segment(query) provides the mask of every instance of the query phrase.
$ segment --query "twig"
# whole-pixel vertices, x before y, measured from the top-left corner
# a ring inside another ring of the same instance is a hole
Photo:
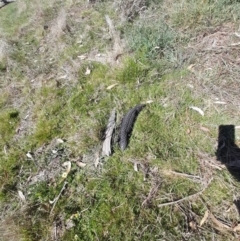
[[[200,191],[196,193],[186,197],[173,201],[160,204],[157,206],[160,208],[164,206],[167,206],[176,204],[182,202],[186,200],[188,200],[200,195],[207,189],[211,182],[213,178],[211,178],[205,187]]]
[[[57,197],[52,201],[49,203],[54,203],[52,208],[50,212],[50,216],[51,216],[54,209],[56,205],[56,204],[60,197],[66,186],[68,182],[65,181],[62,188],[59,193]]]
[[[174,171],[168,170],[170,171],[163,171],[163,174],[169,175],[172,174],[177,175],[179,176],[188,178],[193,179],[199,181],[201,181],[202,178],[199,176],[188,174]]]

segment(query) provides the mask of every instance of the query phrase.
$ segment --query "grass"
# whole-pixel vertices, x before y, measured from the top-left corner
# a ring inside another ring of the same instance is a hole
[[[216,56],[215,48],[220,40],[233,41],[226,38],[236,31],[239,21],[237,13],[239,6],[238,1],[181,1],[176,3],[170,0],[160,1],[139,1],[130,14],[122,4],[105,1],[87,2],[79,0],[63,3],[59,1],[25,2],[26,11],[22,11],[14,2],[1,10],[1,36],[10,48],[2,49],[0,67],[1,94],[0,103],[0,205],[2,225],[9,223],[12,236],[22,240],[190,240],[212,240],[213,235],[217,240],[235,240],[240,235],[231,228],[237,225],[239,218],[233,201],[238,199],[238,183],[227,170],[220,166],[215,156],[219,124],[238,124],[236,106],[238,106],[238,87],[236,60],[238,49],[232,49],[219,42],[229,55],[222,51]],[[135,124],[128,148],[123,153],[116,144],[113,155],[105,159],[97,169],[93,166],[100,152],[104,130],[113,107],[117,112],[117,125],[129,109],[148,100],[153,100],[140,113]],[[121,37],[121,56],[109,62],[108,56],[115,44],[104,15],[109,15]],[[209,217],[201,227],[200,223],[207,209],[219,220],[220,224]],[[61,165],[71,160],[71,170],[64,179],[62,175],[65,170]],[[190,106],[201,108],[204,112],[204,117],[194,110]],[[7,232],[0,228],[0,236],[6,237]],[[78,167],[80,161],[87,163],[85,168]],[[229,226],[229,232],[222,224],[224,220]],[[20,197],[18,191],[22,191],[25,201]],[[227,104],[215,104],[224,100]],[[32,159],[26,155],[30,150]],[[208,45],[212,40],[216,46]],[[57,197],[56,204],[50,203]],[[97,61],[100,53],[102,61]],[[45,172],[43,180],[39,177]],[[43,25],[49,25],[44,31]],[[118,6],[116,13],[113,6]],[[67,184],[63,190],[65,180]],[[112,84],[117,84],[109,89]]]

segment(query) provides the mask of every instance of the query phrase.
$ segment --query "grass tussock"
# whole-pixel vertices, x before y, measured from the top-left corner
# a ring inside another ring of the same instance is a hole
[[[239,1],[170,1],[76,1],[19,1],[1,9],[0,58],[0,183],[1,238],[9,237],[13,240],[209,240],[213,237],[218,240],[239,240],[238,173],[222,161],[237,161],[239,139],[238,126],[233,133],[234,145],[225,152],[226,139],[222,140],[218,130],[220,125],[239,125],[237,112],[238,108],[239,70],[238,47]],[[110,113],[115,108],[117,114],[116,123],[118,129],[125,113],[136,105],[151,101],[140,113],[134,126],[128,148],[122,152],[116,142],[113,146],[113,155],[107,158],[101,158],[101,147],[104,133]],[[7,233],[4,228],[7,224],[13,232]]]

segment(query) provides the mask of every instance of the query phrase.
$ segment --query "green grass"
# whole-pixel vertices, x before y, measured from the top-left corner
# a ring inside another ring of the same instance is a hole
[[[34,3],[26,2],[26,11],[19,13],[15,2],[1,10],[1,35],[10,47],[0,64],[0,77],[1,85],[0,96],[0,203],[1,219],[13,218],[16,224],[21,223],[16,232],[20,232],[23,240],[53,240],[52,232],[57,224],[58,240],[182,240],[184,235],[189,240],[211,240],[213,234],[219,240],[232,240],[232,234],[216,230],[216,226],[209,220],[200,228],[193,230],[189,225],[193,218],[198,226],[208,208],[214,215],[232,224],[240,218],[231,210],[227,214],[225,206],[232,207],[234,198],[238,195],[238,184],[225,169],[219,170],[210,164],[214,162],[219,125],[232,123],[238,126],[238,118],[233,110],[238,99],[235,93],[227,90],[218,93],[218,88],[225,80],[218,73],[220,66],[214,67],[212,72],[202,72],[195,76],[188,69],[190,63],[196,65],[202,60],[193,58],[187,52],[190,40],[192,45],[199,32],[215,29],[221,24],[230,22],[233,26],[239,24],[238,13],[239,5],[238,1],[185,1],[177,2],[164,0],[160,2],[145,2],[146,7],[130,21],[122,21],[119,17],[124,8],[115,11],[113,2],[107,1],[97,1],[93,3],[70,1],[63,3],[56,1],[38,3],[34,9]],[[117,112],[117,121],[119,125],[124,114],[134,106],[148,100],[153,100],[140,113],[134,126],[128,149],[122,152],[116,144],[113,155],[103,161],[103,165],[99,169],[93,168],[95,159],[101,148],[103,134],[110,114],[114,107]],[[78,56],[98,53],[107,54],[113,46],[113,40],[105,20],[105,14],[110,16],[124,44],[122,57],[115,62],[99,62],[87,59],[81,60]],[[51,32],[51,26],[58,26],[59,12],[63,7],[66,13],[66,22],[71,30],[62,29],[55,36]],[[162,204],[180,200],[199,192],[210,178],[214,178],[201,195],[170,205],[158,207]],[[61,175],[63,171],[62,164],[66,161],[71,161],[73,167],[64,181]],[[51,176],[44,181],[39,181],[31,185],[31,180],[44,170]],[[49,201],[58,196],[65,181],[69,182],[54,207]],[[85,168],[78,167],[74,160],[82,159],[88,164]],[[217,97],[228,102],[228,105],[217,105],[213,103]],[[62,228],[70,218],[75,226],[68,230]],[[195,106],[204,110],[204,117],[188,107]],[[17,194],[21,189],[27,200],[22,202]],[[238,82],[233,75],[229,84],[238,86]],[[58,137],[67,141],[60,144],[55,143]],[[29,151],[33,152],[33,160],[25,155]],[[138,171],[134,171],[134,163],[138,163]],[[49,30],[42,30],[45,24],[49,25]],[[19,89],[17,96],[13,91],[15,87]],[[203,177],[201,182],[197,182],[197,176]],[[111,89],[106,88],[113,84],[118,84]],[[66,77],[60,78],[64,70]],[[183,55],[187,54],[186,62]]]
[[[186,28],[192,30],[200,30],[204,28],[203,26],[210,27],[224,22],[233,21],[237,21],[238,17],[237,12],[240,6],[238,1],[227,1],[223,0],[217,1],[196,1],[192,0],[190,1],[186,1],[173,5],[172,11],[173,15],[171,16],[171,20],[173,24],[178,26],[182,28]]]
[[[152,25],[152,23],[147,21],[146,23],[141,22],[130,26],[126,26],[125,36],[128,41],[128,45],[131,51],[137,52],[140,51],[144,53],[149,59],[154,60],[163,56],[165,49],[172,48],[176,38],[176,33],[171,29],[170,29],[168,25],[160,21]]]

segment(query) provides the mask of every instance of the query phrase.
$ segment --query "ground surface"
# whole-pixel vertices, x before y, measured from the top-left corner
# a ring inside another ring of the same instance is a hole
[[[55,0],[31,1],[18,0],[0,9],[0,211],[0,241],[29,240],[214,240],[240,240],[239,209],[240,151],[239,96],[239,69],[240,60],[239,1],[201,1],[173,0],[152,1],[144,0],[112,1]],[[140,113],[135,123],[128,148],[122,152],[116,143],[111,156],[103,158],[101,152],[105,129],[112,110],[117,111],[116,126],[120,124],[122,118],[127,111],[138,104],[150,102]]]

